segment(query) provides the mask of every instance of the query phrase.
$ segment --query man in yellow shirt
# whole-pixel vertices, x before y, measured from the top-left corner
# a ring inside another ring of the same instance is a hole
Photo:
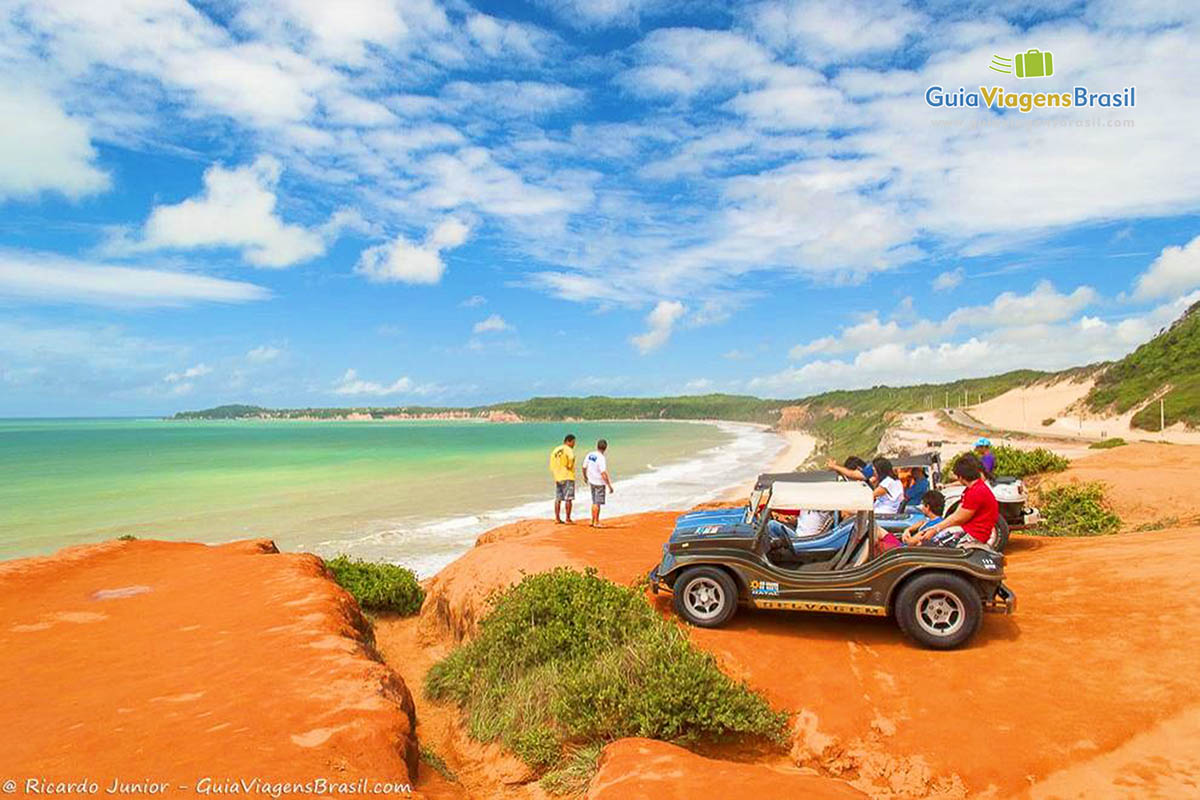
[[[564,439],[563,444],[553,449],[550,455],[549,467],[555,482],[555,498],[554,509],[556,522],[560,524],[564,522],[560,515],[560,506],[565,503],[565,524],[573,524],[571,517],[575,488],[575,461],[574,446],[577,438],[572,434],[568,434]]]

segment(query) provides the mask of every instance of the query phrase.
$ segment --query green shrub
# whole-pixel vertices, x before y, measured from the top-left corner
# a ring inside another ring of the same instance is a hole
[[[126,533],[116,538],[120,541],[135,541],[138,539],[135,535]]]
[[[559,765],[544,775],[540,781],[541,787],[551,794],[580,796],[584,794],[598,766],[598,762],[603,750],[603,743],[595,742],[571,749]]]
[[[425,689],[430,698],[452,701],[466,711],[470,735],[484,742],[499,741],[546,777],[550,786],[577,785],[579,766],[572,763],[608,740],[631,736],[681,741],[761,737],[781,744],[787,715],[772,711],[764,698],[720,672],[712,656],[693,647],[685,633],[646,603],[641,592],[600,579],[593,570],[583,573],[561,568],[526,578],[499,596],[491,613],[481,622],[478,636],[436,664],[427,675]]]
[[[1041,425],[1047,427],[1053,425],[1057,421],[1055,417],[1050,417],[1042,420]]]
[[[353,595],[364,610],[386,611],[409,615],[417,613],[424,599],[424,592],[418,583],[415,574],[409,569],[391,564],[353,560],[343,555],[325,562],[338,583]]]
[[[1070,463],[1068,459],[1044,448],[1038,448],[1031,450],[1024,450],[1002,445],[991,448],[996,457],[995,475],[1025,477],[1035,474],[1054,472],[1060,472],[1068,468]],[[970,451],[956,455],[950,462],[950,469],[962,457]]]
[[[1120,529],[1121,519],[1107,506],[1103,484],[1096,482],[1077,484],[1066,484],[1041,490],[1041,508],[1045,521],[1039,532],[1051,536],[1091,536],[1115,533]]]
[[[1093,443],[1089,445],[1089,449],[1110,449],[1122,446],[1127,445],[1127,441],[1120,437],[1111,437]]]

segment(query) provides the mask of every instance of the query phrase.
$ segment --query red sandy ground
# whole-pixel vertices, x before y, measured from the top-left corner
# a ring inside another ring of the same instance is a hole
[[[796,764],[844,778],[875,797],[1103,798],[1190,797],[1200,795],[1200,652],[1195,645],[1200,623],[1195,596],[1200,565],[1200,528],[1188,527],[1091,539],[1056,539],[1016,535],[1009,554],[1008,581],[1018,595],[1018,613],[1011,617],[988,615],[979,635],[967,649],[945,653],[916,649],[888,620],[744,611],[725,630],[692,630],[693,641],[716,655],[725,671],[762,691],[776,706],[797,714],[791,757]],[[406,633],[408,652],[469,634],[486,608],[486,594],[527,574],[559,564],[596,567],[609,579],[627,584],[656,563],[674,514],[656,513],[615,519],[605,531],[528,521],[500,529],[433,579],[417,632]],[[1183,478],[1200,464],[1196,448],[1138,445],[1100,453],[1077,463],[1063,480],[1102,478],[1114,486],[1117,503],[1136,497],[1135,518],[1194,517],[1200,510],[1196,496],[1182,497]],[[606,770],[642,769],[639,757],[613,758]],[[386,624],[380,627],[381,645],[390,662]],[[669,600],[658,598],[659,607],[669,614]]]
[[[4,698],[0,706],[0,779],[27,779],[96,780],[102,793],[113,779],[170,781],[166,796],[190,795],[200,778],[351,782],[362,778],[408,784],[417,762],[412,702],[405,685],[364,645],[365,624],[352,598],[330,580],[314,556],[276,554],[270,542],[242,542],[214,548],[195,544],[138,541],[116,542],[70,549],[48,558],[0,563],[0,673],[4,678]]]

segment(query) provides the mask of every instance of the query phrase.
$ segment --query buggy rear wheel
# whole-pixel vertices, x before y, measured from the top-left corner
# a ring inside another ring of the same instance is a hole
[[[1011,529],[1009,523],[1002,514],[997,519],[993,534],[990,538],[988,544],[995,550],[1002,553],[1006,548],[1009,541]]]
[[[982,602],[978,593],[970,581],[958,575],[944,572],[935,572],[917,576],[903,587],[896,601],[895,614],[899,626],[904,633],[921,645],[934,649],[954,649],[966,643],[977,631],[982,617]]]
[[[715,628],[723,625],[736,613],[738,600],[737,588],[731,576],[722,569],[711,567],[694,567],[683,572],[674,583],[674,606],[677,613],[690,624],[700,627]]]

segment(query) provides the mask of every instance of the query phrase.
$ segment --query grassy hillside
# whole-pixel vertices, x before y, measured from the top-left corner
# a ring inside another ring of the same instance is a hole
[[[1151,398],[1165,387],[1170,387],[1164,396],[1166,425],[1182,422],[1191,426],[1200,426],[1200,302],[1189,308],[1182,317],[1153,339],[1111,366],[1100,376],[1085,402],[1095,411],[1110,409],[1122,414]],[[1155,402],[1148,405],[1133,417],[1131,425],[1146,430],[1157,430],[1159,426],[1159,405]]]
[[[1051,373],[1028,370],[1019,370],[985,378],[961,380],[942,384],[922,384],[904,387],[877,386],[870,389],[827,392],[796,402],[808,406],[806,418],[798,422],[798,426],[812,431],[824,440],[826,452],[840,460],[851,453],[867,458],[874,453],[894,414],[961,405],[964,391],[972,403],[994,397],[1016,387],[1049,377]]]

